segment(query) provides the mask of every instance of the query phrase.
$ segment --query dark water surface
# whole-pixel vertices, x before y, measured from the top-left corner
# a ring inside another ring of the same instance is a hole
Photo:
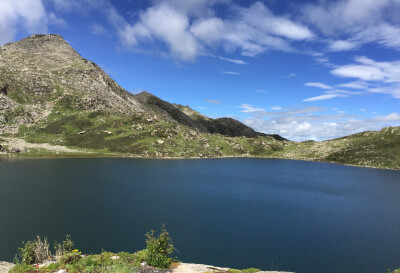
[[[311,162],[258,159],[172,160],[110,159],[32,159],[8,160],[0,159],[0,260],[11,260],[21,242],[32,239],[38,234],[61,241],[68,232],[77,244],[78,249],[86,253],[97,253],[104,249],[115,252],[122,251],[135,251],[145,247],[144,234],[147,230],[159,228],[161,223],[166,223],[178,251],[177,256],[183,261],[239,268],[256,267],[267,270],[276,269],[307,273],[341,272],[346,273],[377,273],[400,267],[400,171],[370,169]]]

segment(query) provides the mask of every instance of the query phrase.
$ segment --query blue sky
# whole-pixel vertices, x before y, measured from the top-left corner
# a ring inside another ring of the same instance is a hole
[[[277,0],[252,1],[216,0],[113,0],[0,0],[0,44],[18,40],[35,33],[56,33],[61,35],[84,57],[98,64],[125,89],[134,93],[146,90],[168,101],[189,106],[210,117],[234,117],[257,130],[266,133],[276,133],[296,141],[311,139],[323,140],[368,130],[378,130],[386,126],[400,126],[400,15],[400,0],[285,1]]]

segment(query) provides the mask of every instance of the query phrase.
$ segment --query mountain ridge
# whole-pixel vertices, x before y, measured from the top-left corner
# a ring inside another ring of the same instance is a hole
[[[35,103],[40,102],[39,98],[47,95],[52,97],[46,100],[47,105],[52,100],[57,101],[64,98],[69,104],[71,100],[76,100],[80,96],[76,106],[81,110],[103,110],[125,115],[138,112],[144,112],[150,115],[159,115],[158,118],[177,122],[205,133],[220,133],[224,135],[224,132],[210,131],[204,126],[191,118],[172,104],[164,101],[151,94],[146,92],[136,95],[131,94],[121,87],[94,63],[85,59],[66,42],[59,34],[37,34],[13,43],[9,43],[1,47],[0,52],[1,59],[0,64],[0,70],[1,93],[12,98],[17,102],[24,103],[36,96]],[[242,135],[239,131],[235,136],[245,136],[254,137],[255,133],[250,135],[245,132],[254,130],[241,123],[237,122],[231,126],[230,130],[235,131],[235,125],[246,126]],[[5,71],[23,75],[23,77],[11,76],[7,78],[1,76],[7,74]],[[61,90],[63,94],[57,96],[57,89]],[[30,120],[26,119],[19,122],[26,123]],[[48,105],[47,110],[55,105]],[[28,89],[30,94],[25,94]],[[19,55],[23,55],[23,61]],[[5,66],[12,68],[7,70]],[[25,89],[20,85],[26,85]],[[21,88],[26,90],[21,92]],[[12,106],[12,102],[7,102]]]
[[[323,161],[360,166],[400,169],[400,127],[389,127],[377,132],[366,132],[333,140],[321,142],[291,142],[278,135],[269,135],[257,132],[239,121],[229,118],[210,119],[187,106],[167,102],[147,92],[134,95],[122,88],[96,64],[83,58],[59,35],[39,35],[32,36],[0,47],[0,156],[107,156],[130,157],[170,158],[264,157]]]

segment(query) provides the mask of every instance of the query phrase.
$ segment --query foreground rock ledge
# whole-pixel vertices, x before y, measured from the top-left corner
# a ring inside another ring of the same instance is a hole
[[[196,273],[215,272],[219,272],[221,273],[228,272],[229,268],[216,267],[214,266],[199,264],[184,263],[180,263],[178,267],[174,269],[169,270],[166,272],[182,273]],[[259,271],[259,273],[294,273],[292,272],[285,272],[279,271],[281,272],[275,271]],[[158,272],[164,272],[166,271],[143,271],[145,272],[149,272],[153,273]]]
[[[0,273],[7,273],[14,265],[14,264],[7,262],[1,262],[0,260]]]
[[[184,263],[180,263],[177,268],[166,270],[161,270],[152,268],[145,264],[142,264],[141,273],[196,273],[200,273],[213,272],[224,273],[228,272],[229,268],[218,267],[207,265],[200,264]],[[15,265],[8,262],[0,262],[0,273],[7,273]],[[292,273],[294,272],[270,271],[259,271],[259,273]],[[64,273],[68,271],[62,270]]]

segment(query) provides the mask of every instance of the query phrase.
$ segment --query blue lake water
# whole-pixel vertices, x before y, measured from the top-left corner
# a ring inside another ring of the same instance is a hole
[[[383,170],[351,167],[332,164],[284,160],[252,159],[160,160],[122,159],[77,159],[20,159],[12,160],[0,159],[0,260],[12,260],[22,241],[33,239],[37,234],[61,241],[68,232],[77,244],[77,248],[85,253],[98,253],[103,249],[115,252],[122,251],[135,251],[145,247],[144,233],[165,223],[173,239],[178,258],[183,261],[235,268],[257,267],[266,270],[274,269],[306,273],[377,273],[400,267],[400,171]]]

